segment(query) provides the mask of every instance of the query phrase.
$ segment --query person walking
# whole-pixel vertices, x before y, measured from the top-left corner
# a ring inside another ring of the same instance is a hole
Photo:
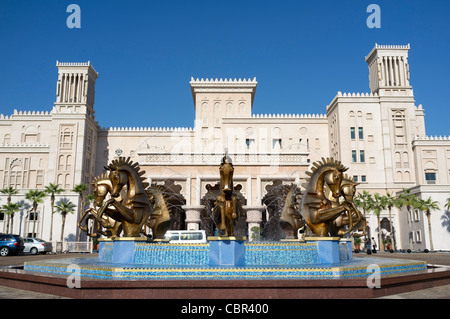
[[[370,255],[372,253],[371,248],[371,241],[369,237],[366,238],[365,246],[367,254]]]
[[[373,253],[377,253],[377,245],[375,240],[372,236],[373,246]]]

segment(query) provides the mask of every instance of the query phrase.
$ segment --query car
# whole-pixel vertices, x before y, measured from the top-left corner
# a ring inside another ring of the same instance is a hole
[[[172,243],[207,243],[206,231],[202,230],[192,231],[178,230],[174,230],[176,231],[167,231],[165,235],[165,239],[170,241],[168,242]]]
[[[7,256],[11,254],[18,254],[23,252],[24,246],[24,242],[23,238],[18,235],[8,234],[0,234],[0,256],[4,257]]]
[[[33,238],[29,237],[24,239],[24,247],[25,245],[23,252],[26,253],[30,253],[34,255],[38,254],[39,253],[44,253],[51,252],[53,249],[52,244],[51,242],[47,242],[41,239],[37,238]]]

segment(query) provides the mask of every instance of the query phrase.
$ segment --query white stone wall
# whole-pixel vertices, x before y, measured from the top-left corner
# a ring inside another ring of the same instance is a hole
[[[322,157],[334,157],[349,167],[348,175],[358,177],[360,191],[367,190],[371,193],[396,193],[400,190],[426,184],[425,172],[435,171],[438,190],[421,194],[431,194],[442,203],[449,196],[450,182],[450,140],[446,138],[431,138],[425,136],[424,109],[415,105],[407,62],[409,46],[376,46],[366,59],[369,67],[370,93],[339,93],[319,114],[253,114],[252,109],[258,83],[255,79],[190,79],[195,113],[195,121],[192,128],[136,128],[103,128],[97,124],[94,113],[95,82],[98,75],[89,63],[57,63],[58,69],[57,95],[54,109],[43,112],[16,111],[11,115],[0,115],[0,188],[10,186],[12,173],[20,195],[13,200],[21,200],[29,189],[41,189],[50,183],[59,183],[67,190],[80,183],[88,183],[93,177],[102,173],[105,165],[118,156],[129,157],[144,169],[149,182],[161,183],[168,178],[181,186],[191,221],[199,219],[193,208],[199,205],[207,184],[215,184],[219,179],[218,167],[225,150],[232,157],[235,168],[235,181],[241,185],[249,207],[259,207],[267,185],[280,178],[285,183],[301,184],[310,165]],[[435,249],[450,249],[450,245],[441,219],[445,212],[433,214],[433,227],[436,231]],[[407,249],[403,235],[408,236],[408,226],[401,211],[393,210],[394,225],[397,229],[399,248]],[[40,207],[44,211],[37,235],[48,240],[50,206],[48,197]],[[78,234],[77,214],[67,217],[66,234]],[[14,231],[24,235],[26,222],[16,216]],[[369,213],[369,221],[373,237],[377,238],[377,219]],[[54,216],[53,238],[59,238],[60,216]],[[69,191],[62,195],[78,204],[77,195]],[[417,224],[426,239],[427,228],[422,218]],[[0,204],[6,203],[6,196],[0,198]],[[70,145],[63,145],[63,134]],[[388,212],[384,211],[381,216],[386,217]],[[357,157],[353,162],[353,150]],[[361,162],[361,150],[365,158]],[[282,110],[273,105],[277,112]],[[423,247],[428,244],[424,238]],[[394,81],[389,82],[388,74]],[[362,138],[358,135],[361,127]]]

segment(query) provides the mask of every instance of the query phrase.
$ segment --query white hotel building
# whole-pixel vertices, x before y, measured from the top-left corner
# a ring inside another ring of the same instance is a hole
[[[349,167],[348,173],[360,182],[359,191],[366,190],[371,193],[394,194],[405,188],[420,197],[439,201],[441,209],[431,213],[433,242],[435,250],[450,250],[450,213],[444,209],[445,200],[450,197],[450,138],[430,137],[426,135],[422,105],[416,105],[410,80],[408,57],[409,45],[382,46],[377,44],[365,59],[369,67],[370,93],[338,93],[321,114],[252,114],[252,108],[257,86],[256,79],[191,79],[190,83],[195,109],[194,128],[103,128],[96,122],[94,105],[95,85],[98,75],[90,63],[57,63],[58,73],[56,99],[53,109],[45,112],[17,111],[10,115],[0,115],[0,188],[11,186],[19,190],[19,194],[13,197],[12,202],[25,201],[24,194],[31,189],[42,189],[50,183],[60,184],[67,192],[57,195],[57,199],[64,197],[78,205],[78,196],[70,190],[77,184],[91,182],[94,177],[101,174],[105,165],[118,156],[129,157],[145,170],[150,183],[165,184],[184,201],[173,214],[178,214],[176,228],[198,229],[203,227],[202,219],[206,216],[203,199],[219,179],[218,166],[226,148],[235,166],[234,180],[245,200],[246,219],[240,220],[245,230],[265,222],[263,199],[271,185],[294,183],[300,185],[310,165],[322,157],[333,157]],[[397,248],[420,250],[430,247],[427,221],[423,212],[408,212],[392,209]],[[48,196],[40,207],[37,221],[29,220],[30,203],[14,216],[14,232],[24,236],[31,234],[35,221],[36,237],[49,238],[51,214],[50,201]],[[77,227],[78,214],[68,215],[64,237],[74,241],[79,231]],[[371,236],[378,240],[377,218],[368,212]],[[54,216],[53,238],[59,238],[61,224],[59,216]],[[381,214],[383,233],[389,230],[388,212],[384,210]],[[0,232],[5,230],[6,217],[0,220]],[[0,195],[0,205],[6,204],[6,195]]]

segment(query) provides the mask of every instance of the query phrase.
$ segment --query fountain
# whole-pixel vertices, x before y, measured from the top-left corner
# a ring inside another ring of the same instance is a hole
[[[424,262],[389,259],[375,259],[353,258],[350,240],[342,238],[352,232],[364,236],[366,221],[353,202],[357,184],[344,173],[348,168],[331,158],[324,159],[313,164],[303,193],[294,185],[283,189],[283,204],[278,203],[278,221],[288,236],[280,241],[260,242],[247,242],[245,237],[235,236],[235,226],[242,214],[242,205],[234,190],[233,179],[234,168],[230,156],[224,155],[220,167],[220,191],[211,210],[211,216],[218,231],[218,236],[208,237],[208,243],[198,244],[175,244],[164,240],[164,234],[170,223],[171,218],[164,198],[154,186],[150,187],[141,177],[144,173],[140,169],[138,164],[124,158],[115,159],[106,168],[110,173],[94,180],[97,209],[89,209],[82,216],[79,225],[89,236],[106,235],[100,242],[98,258],[82,258],[27,262],[24,269],[29,272],[65,275],[70,275],[69,265],[78,265],[82,277],[100,279],[127,280],[202,280],[221,279],[225,280],[328,279],[367,278],[370,274],[367,270],[370,264],[377,263],[383,275],[413,272],[427,270]],[[98,230],[94,233],[88,233],[87,220],[95,221]],[[307,229],[305,238],[297,238],[299,228]],[[152,230],[153,238],[142,232],[145,226]],[[119,228],[123,229],[123,237],[119,237]],[[105,201],[107,194],[112,198]],[[126,194],[121,194],[126,187]]]

